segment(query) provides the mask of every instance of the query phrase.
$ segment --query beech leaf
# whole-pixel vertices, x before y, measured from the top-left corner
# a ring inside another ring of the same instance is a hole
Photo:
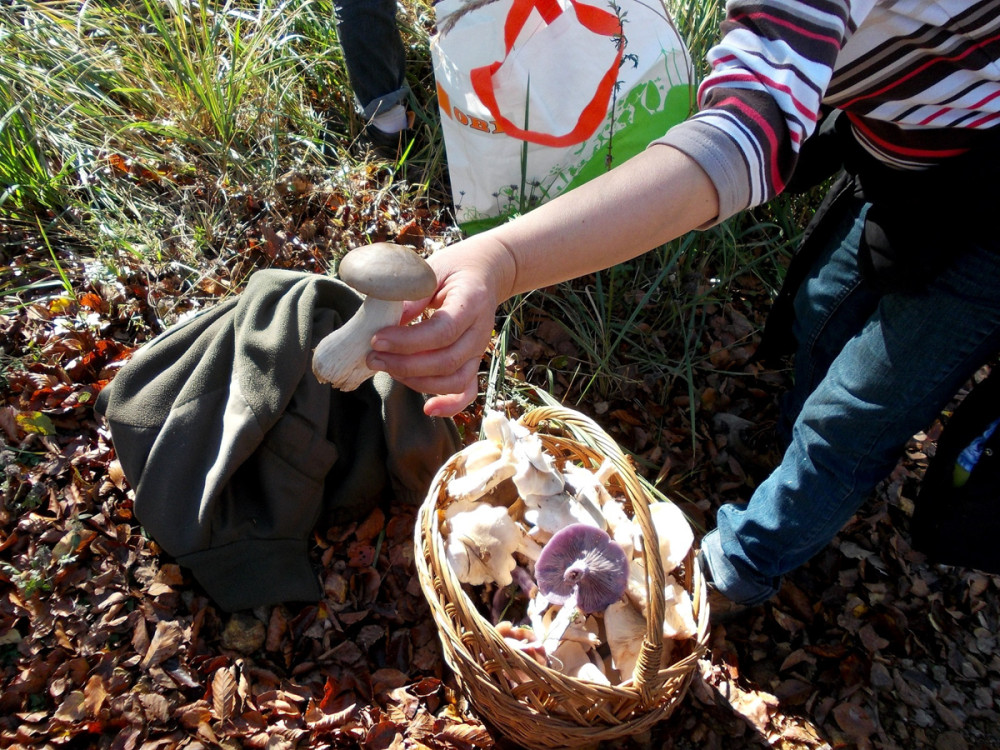
[[[141,666],[144,670],[159,664],[177,653],[184,639],[184,629],[178,622],[174,621],[158,621]]]
[[[216,716],[221,722],[225,722],[232,717],[236,706],[237,681],[230,668],[224,667],[217,670],[214,675],[212,681],[213,710]]]
[[[843,703],[834,707],[832,712],[837,723],[843,731],[856,740],[865,739],[874,733],[877,729],[877,725],[867,710],[858,704],[850,703]]]
[[[23,431],[27,433],[32,433],[40,435],[52,435],[56,434],[56,429],[51,419],[43,413],[38,411],[21,413],[16,416],[16,421]]]

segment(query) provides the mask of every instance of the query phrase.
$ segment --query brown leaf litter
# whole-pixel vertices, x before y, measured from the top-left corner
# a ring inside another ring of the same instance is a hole
[[[107,430],[93,414],[94,398],[136,348],[179,314],[209,306],[217,294],[230,293],[252,268],[268,264],[315,269],[365,208],[331,194],[321,205],[247,237],[247,247],[217,267],[212,282],[193,287],[169,270],[153,275],[135,266],[114,283],[87,281],[83,266],[67,262],[75,294],[36,294],[0,314],[4,389],[0,412],[4,474],[0,534],[0,747],[191,748],[488,748],[503,745],[473,712],[442,660],[436,628],[416,581],[412,549],[413,508],[399,506],[342,527],[316,530],[310,549],[325,592],[321,602],[225,615],[143,531],[132,514],[132,492],[117,463]],[[936,435],[916,436],[905,459],[825,551],[788,578],[779,596],[726,626],[713,627],[709,652],[677,712],[647,735],[620,743],[620,748],[934,748],[940,750],[1000,748],[1000,596],[1000,577],[930,565],[907,544],[913,498]],[[763,291],[749,283],[733,304],[707,307],[709,337],[696,343],[706,355],[692,395],[677,383],[635,378],[628,390],[575,404],[577,383],[559,373],[552,379],[558,397],[593,416],[701,527],[707,527],[720,503],[747,498],[765,469],[735,445],[730,416],[758,425],[773,419],[788,372],[765,370],[750,362],[761,320]],[[510,360],[510,377],[531,379],[533,364],[579,356],[551,315],[540,315]],[[26,233],[14,252],[0,250],[5,265],[32,279],[44,275],[46,252]],[[438,237],[432,216],[401,213],[387,237]],[[471,437],[481,416],[472,407],[457,420]]]

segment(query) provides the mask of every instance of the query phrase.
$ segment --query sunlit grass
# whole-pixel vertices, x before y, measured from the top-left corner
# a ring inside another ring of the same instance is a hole
[[[127,252],[153,264],[179,258],[195,266],[199,259],[238,251],[241,231],[251,218],[243,208],[250,198],[265,211],[275,204],[275,185],[289,170],[320,170],[334,183],[354,156],[349,149],[361,128],[337,40],[333,6],[329,0],[197,2],[193,0],[126,0],[122,2],[25,2],[5,2],[0,17],[0,210],[9,215],[54,214],[63,231],[98,253]],[[418,194],[442,183],[443,157],[432,145],[407,156],[409,174],[421,177],[416,189],[401,185],[399,189]],[[427,6],[417,6],[401,15],[409,47],[427,59]],[[423,123],[434,122],[426,96],[429,64],[416,59],[412,84],[422,101]]]
[[[0,3],[0,213],[34,225],[39,215],[52,242],[72,241],[75,253],[90,253],[113,274],[135,264],[182,269],[194,286],[247,248],[247,233],[263,224],[281,228],[286,220],[285,176],[303,172],[321,198],[336,192],[358,202],[350,218],[375,236],[385,206],[427,205],[447,216],[451,199],[429,50],[435,12],[428,0],[403,0],[398,16],[408,54],[407,76],[419,139],[396,163],[369,165],[370,156],[355,147],[364,124],[357,113],[337,36],[332,0],[226,0],[204,3],[192,0],[8,1]],[[766,291],[777,290],[788,253],[805,217],[801,202],[790,198],[703,232],[695,232],[618,267],[515,300],[502,322],[503,342],[517,342],[545,317],[566,321],[577,355],[532,363],[524,376],[577,404],[630,399],[637,388],[658,398],[686,392],[693,398],[697,373],[706,360],[704,327],[708,310],[733,298],[735,279],[753,276]],[[722,0],[673,0],[668,7],[694,58],[696,79],[705,74],[704,54],[717,37]],[[489,397],[504,398],[504,385],[494,366]],[[230,282],[236,290],[253,267],[239,266]]]

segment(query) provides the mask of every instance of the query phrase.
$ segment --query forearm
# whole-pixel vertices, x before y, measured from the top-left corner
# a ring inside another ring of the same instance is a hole
[[[607,268],[637,256],[712,220],[718,213],[718,200],[714,186],[698,165],[681,152],[667,146],[654,146],[605,174],[535,209],[516,220],[491,230],[482,238],[501,243],[509,255],[509,267],[499,276],[503,279],[499,295],[501,299]]]
[[[696,163],[671,146],[655,146],[604,175],[500,227],[439,250],[429,257],[440,285],[432,299],[410,302],[403,320],[408,320],[429,306],[435,311],[415,325],[391,326],[376,333],[367,363],[372,370],[383,370],[415,390],[439,395],[426,401],[425,412],[439,416],[452,416],[477,396],[479,364],[494,327],[497,305],[507,297],[608,267],[634,257],[713,219],[718,213],[718,201],[713,184]]]

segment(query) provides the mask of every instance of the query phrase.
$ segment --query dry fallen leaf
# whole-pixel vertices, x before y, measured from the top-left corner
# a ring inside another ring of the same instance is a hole
[[[156,624],[155,630],[140,666],[144,669],[148,669],[152,666],[160,664],[177,653],[184,640],[184,627],[176,621],[161,621]]]
[[[876,732],[878,728],[876,722],[865,708],[855,703],[843,703],[834,707],[832,713],[839,727],[853,739],[857,741],[866,739]]]
[[[217,719],[224,723],[233,716],[236,708],[237,680],[228,666],[217,669],[212,679],[212,708]]]

